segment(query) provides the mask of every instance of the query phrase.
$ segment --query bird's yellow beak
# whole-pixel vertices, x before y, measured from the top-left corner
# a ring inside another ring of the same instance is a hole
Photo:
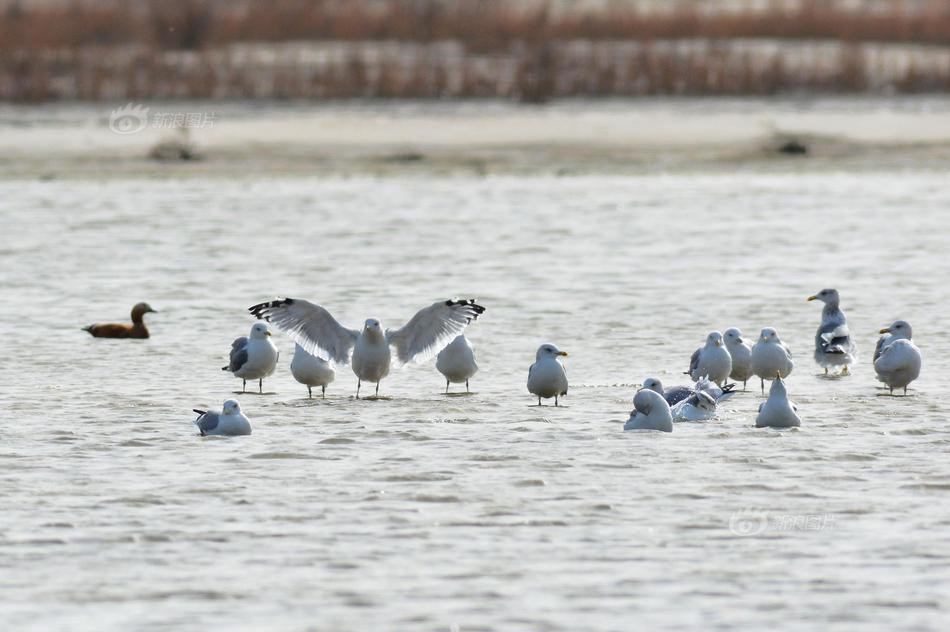
[[[810,301],[809,302],[817,299],[817,297],[816,295],[812,295],[807,298],[806,301]]]
[[[889,327],[883,327],[885,328],[881,328],[879,331],[880,334],[890,333],[891,331]]]
[[[267,336],[272,336],[272,332],[268,330],[266,333]]]
[[[559,356],[563,356],[565,357],[569,355],[568,352],[562,351],[560,351],[556,354]]]

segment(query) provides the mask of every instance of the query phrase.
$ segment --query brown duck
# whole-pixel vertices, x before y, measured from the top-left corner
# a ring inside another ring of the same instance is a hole
[[[94,324],[82,329],[88,332],[94,337],[113,338],[127,338],[142,339],[149,338],[149,332],[144,323],[143,316],[147,313],[158,313],[146,303],[142,302],[137,304],[132,308],[131,313],[132,324],[118,323]]]

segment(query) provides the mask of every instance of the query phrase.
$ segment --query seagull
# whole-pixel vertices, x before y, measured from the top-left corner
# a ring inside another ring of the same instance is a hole
[[[881,329],[881,333],[902,336],[888,343],[881,349],[880,354],[874,362],[874,366],[878,380],[885,383],[893,395],[894,388],[903,388],[906,397],[908,385],[919,377],[922,363],[922,357],[919,348],[912,342],[910,325],[903,321],[897,321],[892,326]],[[880,340],[877,346],[881,347]],[[875,356],[879,355],[876,349]]]
[[[326,387],[335,380],[335,370],[329,362],[308,352],[300,344],[295,344],[295,352],[290,365],[291,372],[296,381],[308,387],[308,397],[312,398],[312,387],[321,386],[321,395],[325,398]]]
[[[229,436],[244,435],[250,435],[252,431],[248,418],[241,411],[239,402],[233,399],[229,399],[224,402],[222,411],[205,411],[197,409],[192,410],[200,416],[192,422],[198,427],[201,436],[214,435],[225,435]]]
[[[733,327],[726,330],[724,335],[726,348],[731,356],[732,362],[732,369],[729,377],[731,379],[743,382],[743,390],[745,390],[747,381],[753,375],[751,367],[751,345],[742,338],[741,331],[737,328]]]
[[[759,339],[753,347],[751,353],[751,366],[753,374],[760,377],[761,389],[764,395],[764,379],[772,380],[777,373],[783,380],[790,374],[794,366],[791,352],[786,345],[782,343],[775,329],[768,327],[762,329]]]
[[[839,295],[836,289],[823,289],[815,295],[808,297],[807,301],[819,300],[824,303],[821,322],[816,333],[815,342],[815,361],[824,368],[827,375],[829,367],[841,367],[840,375],[849,375],[849,366],[856,361],[857,348],[850,336],[845,315],[839,307]]]
[[[913,331],[910,324],[902,320],[897,320],[889,326],[881,329],[879,333],[883,334],[877,341],[872,361],[876,362],[883,352],[885,348],[895,341],[901,339],[911,340]]]
[[[472,321],[486,310],[472,299],[439,301],[419,311],[400,329],[383,330],[378,319],[366,319],[362,331],[344,328],[325,308],[305,300],[290,298],[283,298],[249,307],[249,311],[256,317],[272,323],[311,353],[320,352],[337,364],[350,364],[358,379],[357,400],[363,380],[376,383],[376,395],[378,396],[380,381],[389,374],[392,358],[391,346],[395,348],[397,360],[401,364],[428,359],[440,351]]]
[[[707,392],[699,391],[681,401],[672,407],[671,412],[674,421],[702,421],[710,419],[715,416],[717,408],[717,403],[715,398]]]
[[[469,390],[469,380],[478,370],[474,350],[464,334],[460,334],[437,355],[436,368],[446,379],[446,394],[448,394],[450,383],[465,383],[467,393]]]
[[[243,382],[242,393],[246,391],[246,380],[251,379],[259,379],[259,392],[262,393],[262,379],[271,375],[274,371],[278,361],[279,351],[270,339],[272,333],[265,323],[256,323],[251,328],[249,337],[239,337],[233,341],[228,365],[222,367],[222,371],[231,371],[235,377],[241,378]]]
[[[541,406],[541,398],[547,399],[553,397],[557,407],[559,396],[567,395],[568,387],[568,381],[563,367],[559,361],[559,357],[566,357],[568,353],[560,350],[552,344],[542,344],[536,352],[536,361],[529,369],[527,384],[528,391],[538,397],[538,405]]]
[[[707,335],[705,346],[698,348],[691,357],[688,373],[693,380],[698,380],[703,377],[707,377],[714,382],[721,385],[728,379],[732,369],[732,362],[730,354],[725,348],[722,334],[716,330]]]
[[[797,413],[797,406],[788,399],[786,387],[780,373],[776,371],[770,390],[768,399],[759,406],[756,422],[756,428],[766,427],[783,428],[797,427],[801,425],[801,420]]]
[[[699,392],[704,392],[712,396],[714,400],[718,401],[725,398],[733,393],[734,384],[728,384],[721,388],[706,378],[700,379],[694,386],[677,386],[666,389],[658,378],[648,377],[643,383],[642,388],[652,390],[663,396],[671,407]]]
[[[624,430],[654,430],[666,432],[673,432],[671,408],[662,396],[651,389],[643,388],[636,393],[633,401],[634,409],[624,426]]]
[[[82,328],[94,337],[109,338],[122,338],[145,339],[149,338],[149,332],[144,322],[144,313],[158,313],[148,303],[142,302],[135,305],[131,311],[132,325],[121,323],[95,324]]]

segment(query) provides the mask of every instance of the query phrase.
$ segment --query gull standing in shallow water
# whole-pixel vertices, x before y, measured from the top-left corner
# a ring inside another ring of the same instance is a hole
[[[274,373],[279,357],[279,351],[270,339],[272,333],[265,323],[256,323],[252,327],[248,337],[239,337],[233,341],[228,364],[221,370],[232,372],[234,376],[243,379],[242,392],[246,392],[246,380],[259,379],[259,393],[262,393],[262,379]]]
[[[783,380],[790,374],[794,366],[791,352],[788,348],[780,339],[775,329],[766,326],[761,332],[759,339],[752,348],[751,357],[751,365],[753,374],[760,377],[762,394],[764,394],[764,380],[773,380],[777,373]]]
[[[529,392],[538,397],[538,405],[541,406],[541,398],[548,399],[553,397],[555,401],[555,407],[559,405],[558,400],[559,396],[567,395],[568,389],[568,381],[564,369],[559,360],[560,357],[566,357],[568,353],[560,350],[552,344],[542,344],[536,352],[536,362],[529,367],[527,386]]]
[[[801,421],[797,413],[797,406],[788,399],[786,387],[779,373],[775,374],[767,401],[759,405],[756,421],[756,428],[764,427],[783,428],[797,427],[801,425]]]
[[[148,303],[142,302],[135,305],[131,311],[132,324],[118,323],[95,324],[82,328],[94,337],[144,339],[149,338],[149,332],[144,322],[144,314],[149,313],[158,313]]]
[[[651,389],[644,388],[636,393],[633,401],[634,409],[624,426],[624,430],[653,430],[667,432],[672,432],[673,428],[672,421],[673,421],[670,406],[662,396]]]
[[[205,411],[197,409],[192,410],[200,416],[193,422],[198,428],[201,436],[214,435],[236,436],[241,435],[250,435],[252,431],[248,418],[244,415],[237,400],[229,399],[224,402],[222,411]]]
[[[889,327],[881,329],[880,333],[892,336],[889,340],[882,337],[878,342],[878,347],[875,352],[874,366],[878,380],[885,383],[893,395],[894,388],[903,388],[905,396],[908,385],[919,377],[922,364],[922,356],[920,350],[911,340],[912,332],[910,325],[904,321],[897,321]]]
[[[809,301],[818,300],[824,303],[821,322],[816,333],[815,342],[815,361],[824,368],[827,375],[829,367],[841,367],[840,375],[849,375],[849,366],[856,361],[857,348],[850,336],[845,315],[839,306],[840,297],[837,290],[828,288],[806,299]]]
[[[271,322],[311,353],[320,352],[337,364],[350,364],[358,379],[357,398],[363,381],[375,382],[378,397],[379,382],[389,374],[392,358],[391,346],[395,348],[398,363],[427,360],[440,351],[472,321],[486,310],[472,299],[439,301],[419,311],[400,329],[382,330],[379,320],[367,319],[362,330],[346,329],[323,307],[302,299],[284,298],[252,306],[249,310],[254,316]]]
[[[465,383],[466,392],[469,392],[469,380],[478,370],[474,350],[464,334],[460,334],[437,355],[436,368],[446,379],[446,394],[448,394],[450,383]]]
[[[729,377],[734,380],[742,381],[743,385],[745,391],[747,380],[753,376],[751,365],[751,345],[742,338],[741,331],[737,328],[733,327],[726,330],[724,336],[726,348],[730,355],[732,360],[732,369]]]
[[[321,386],[321,395],[325,398],[326,387],[335,380],[335,371],[331,364],[325,360],[307,352],[303,347],[295,343],[295,352],[291,362],[291,372],[296,381],[308,387],[308,397],[312,398],[312,387]]]
[[[728,379],[732,369],[732,362],[730,354],[725,348],[722,334],[716,330],[708,334],[704,346],[697,349],[691,357],[688,373],[695,382],[707,376],[711,381],[721,385]]]

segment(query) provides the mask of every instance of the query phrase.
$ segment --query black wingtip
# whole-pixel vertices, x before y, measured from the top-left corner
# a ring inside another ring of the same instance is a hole
[[[736,386],[736,383],[732,383],[730,384],[726,384],[720,389],[722,390],[724,394],[729,392],[733,390]]]
[[[207,411],[203,410],[195,409],[193,409],[193,412],[198,413],[196,414],[202,415],[206,414]]]
[[[295,299],[289,298],[279,298],[274,300],[258,304],[250,307],[248,310],[255,318],[265,320],[270,322],[269,314],[264,313],[268,310],[293,304]]]
[[[455,298],[447,300],[445,304],[450,307],[455,307],[457,306],[465,308],[469,315],[469,321],[473,320],[477,320],[478,316],[484,313],[486,308],[483,306],[476,303],[477,299],[461,299]]]
[[[223,371],[227,371],[229,370],[229,366],[224,366],[220,368]]]

